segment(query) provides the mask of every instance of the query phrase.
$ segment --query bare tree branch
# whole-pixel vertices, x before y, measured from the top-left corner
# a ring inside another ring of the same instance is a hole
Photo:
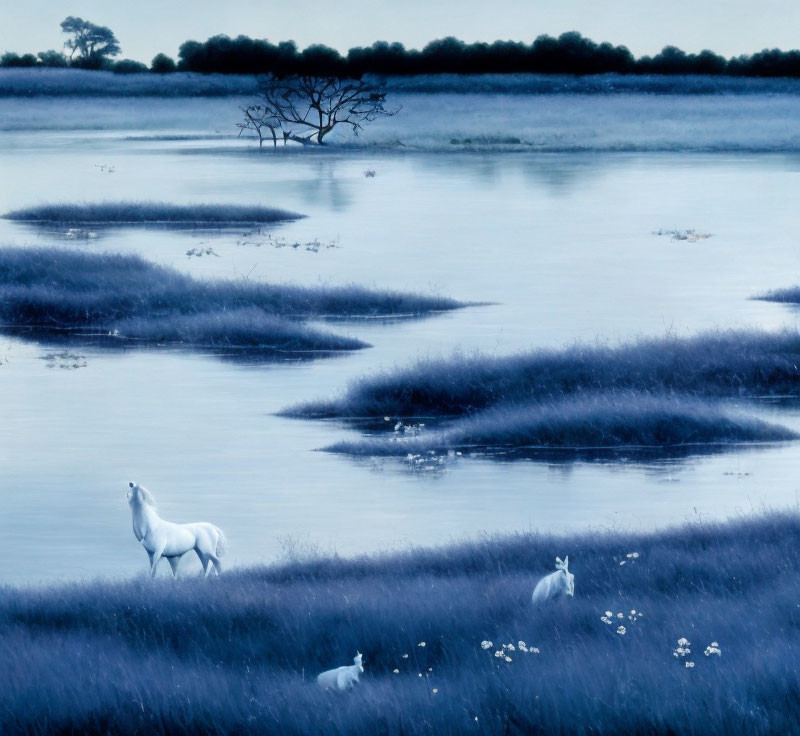
[[[339,124],[349,125],[356,136],[363,128],[363,124],[385,116],[392,116],[400,110],[391,110],[384,107],[386,93],[380,86],[358,79],[344,79],[334,76],[321,76],[304,75],[283,78],[269,77],[262,80],[259,88],[260,102],[243,108],[244,120],[237,124],[241,131],[254,130],[259,138],[259,144],[263,144],[262,128],[269,128],[275,146],[277,138],[276,131],[280,130],[284,141],[291,140],[305,144],[316,143],[322,145],[325,136]],[[295,125],[307,129],[303,135],[294,132]]]

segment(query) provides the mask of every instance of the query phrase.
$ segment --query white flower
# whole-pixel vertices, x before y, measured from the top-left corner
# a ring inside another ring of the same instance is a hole
[[[690,661],[688,661],[685,663],[685,667],[688,668],[693,668],[695,665],[695,663]]]
[[[486,650],[492,648],[493,644],[492,642],[487,640],[483,640],[480,645],[482,649]]]
[[[632,552],[634,553],[629,553],[625,556],[629,559],[636,559],[639,557],[639,553],[637,552]]]
[[[511,662],[512,660],[512,658],[508,656],[505,656],[505,661],[507,662]]]
[[[409,655],[406,653],[402,655],[403,660],[404,659],[408,659]]]
[[[526,644],[524,641],[520,640],[517,644],[518,648],[522,649],[526,648]]]
[[[438,688],[433,688],[432,691],[433,694],[437,694],[438,692]]]
[[[504,654],[502,650],[499,650],[495,651],[494,655],[496,658],[500,658],[504,656]]]
[[[619,626],[616,631],[620,635],[624,635],[626,634],[626,630],[625,626]]]
[[[710,645],[712,647],[719,647],[719,646],[718,642],[714,641],[712,641]]]
[[[431,672],[432,672],[432,668],[428,668],[428,671]]]
[[[605,616],[610,618],[611,617],[613,616],[613,613],[610,611],[605,611]]]
[[[399,674],[399,669],[394,669],[393,672],[395,674]]]
[[[714,655],[721,656],[721,648],[714,646],[707,646],[704,652],[705,656],[710,656]]]
[[[418,677],[421,678],[422,678],[423,674],[422,676],[422,673],[418,673]]]
[[[478,716],[475,716],[474,718],[475,722],[478,722],[479,718],[478,720]]]
[[[418,647],[424,647],[426,646],[426,642],[423,641],[417,644]]]
[[[540,650],[536,647],[534,647],[530,649],[531,652],[535,654],[539,654],[540,652]]]
[[[635,609],[631,609],[630,614],[636,617],[637,613]]]
[[[690,642],[685,638],[680,638],[677,643],[681,647],[685,647],[690,645]]]
[[[618,619],[622,619],[624,618],[624,614],[620,612],[616,614],[616,616]]]
[[[509,643],[506,647],[509,651],[515,651],[515,647],[513,644]]]
[[[624,561],[620,561],[619,565],[622,566],[626,564],[626,560],[622,560]]]

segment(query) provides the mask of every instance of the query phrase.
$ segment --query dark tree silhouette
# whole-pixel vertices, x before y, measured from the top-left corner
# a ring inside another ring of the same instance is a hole
[[[174,60],[170,57],[163,53],[158,53],[152,60],[150,70],[155,73],[159,73],[163,74],[176,72],[177,66]]]
[[[65,47],[70,50],[70,59],[78,65],[93,66],[100,66],[111,57],[119,55],[121,51],[119,43],[114,34],[108,27],[99,26],[95,24],[78,17],[70,16],[60,23],[62,31],[70,36],[65,43]]]
[[[316,143],[322,145],[326,135],[338,125],[349,126],[356,136],[363,129],[363,125],[380,117],[394,115],[399,110],[389,110],[384,106],[386,94],[382,87],[359,79],[348,79],[331,76],[298,75],[283,78],[269,77],[260,82],[260,102],[241,108],[246,118],[238,126],[242,130],[252,130],[256,132],[262,145],[264,138],[264,129],[270,129],[273,143],[277,144],[277,134],[279,130],[284,141],[290,140],[305,144]]]

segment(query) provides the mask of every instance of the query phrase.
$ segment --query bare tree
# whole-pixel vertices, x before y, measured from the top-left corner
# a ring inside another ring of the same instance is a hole
[[[262,146],[267,128],[270,132],[273,144],[277,146],[277,131],[281,132],[284,142],[290,140],[305,144],[316,143],[322,145],[326,135],[338,125],[349,126],[356,136],[362,130],[365,123],[373,121],[380,117],[395,115],[400,110],[389,110],[384,106],[386,93],[380,86],[358,79],[348,79],[331,76],[302,75],[282,78],[270,77],[262,80],[259,87],[260,97],[259,103],[240,108],[246,118],[239,124],[240,134],[245,130],[254,130]]]
[[[281,130],[281,122],[278,118],[273,116],[267,111],[263,105],[253,104],[240,108],[244,115],[244,120],[236,124],[240,128],[239,136],[247,130],[251,130],[255,132],[259,141],[259,147],[262,147],[265,137],[265,129],[269,129],[274,147],[277,147],[277,136],[276,131]],[[286,138],[284,135],[284,143]]]

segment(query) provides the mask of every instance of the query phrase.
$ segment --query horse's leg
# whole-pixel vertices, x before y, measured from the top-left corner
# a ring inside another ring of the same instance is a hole
[[[174,556],[167,558],[172,570],[173,576],[177,580],[177,576],[178,566],[180,562],[181,556]]]
[[[195,551],[200,561],[202,569],[201,576],[205,576],[207,573],[207,568],[210,560],[209,560],[208,556],[200,551],[199,547],[195,546]]]
[[[161,558],[166,544],[162,544],[154,550],[151,556],[151,578],[155,578],[157,566]]]
[[[214,571],[215,575],[219,576],[222,570],[221,563],[218,557],[214,554],[209,553],[209,557],[212,563],[212,567]]]

